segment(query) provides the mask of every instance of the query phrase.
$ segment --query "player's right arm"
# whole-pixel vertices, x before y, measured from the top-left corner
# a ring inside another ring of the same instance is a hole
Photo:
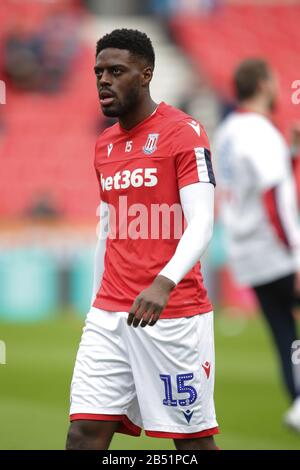
[[[99,223],[97,229],[97,236],[98,238],[95,253],[94,269],[93,288],[92,295],[91,304],[92,306],[95,299],[101,284],[102,279],[104,270],[104,261],[106,249],[106,245],[109,228],[109,209],[108,204],[101,200],[99,208]]]

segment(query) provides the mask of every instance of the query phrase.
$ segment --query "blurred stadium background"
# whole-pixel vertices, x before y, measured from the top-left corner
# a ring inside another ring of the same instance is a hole
[[[103,34],[117,27],[131,27],[143,30],[152,38],[156,50],[157,64],[152,90],[154,99],[178,106],[202,121],[211,138],[218,122],[233,108],[231,74],[236,64],[245,56],[265,56],[277,72],[281,85],[280,105],[275,119],[288,139],[288,130],[293,122],[300,119],[300,106],[292,103],[292,85],[300,76],[300,1],[183,0],[2,0],[0,4],[0,69],[1,73],[0,122],[0,353],[0,449],[63,449],[68,422],[69,385],[81,330],[90,301],[97,219],[96,214],[98,190],[93,165],[95,139],[99,132],[112,123],[100,114],[93,73],[95,41]],[[226,251],[221,228],[217,221],[214,237],[204,262],[206,284],[216,308],[216,354],[217,358],[216,405],[221,431],[218,442],[222,449],[300,449],[300,438],[283,427],[281,417],[289,402],[282,387],[271,341],[250,292],[235,285],[226,266]],[[111,446],[115,449],[173,449],[172,442],[143,437],[139,439],[118,435]]]

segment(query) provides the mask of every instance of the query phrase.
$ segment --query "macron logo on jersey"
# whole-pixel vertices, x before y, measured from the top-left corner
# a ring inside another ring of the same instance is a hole
[[[113,144],[111,142],[107,147],[107,156],[109,157],[111,152],[113,148]]]
[[[199,137],[200,137],[200,126],[198,122],[197,124],[197,122],[193,120],[193,121],[186,123],[192,127]]]

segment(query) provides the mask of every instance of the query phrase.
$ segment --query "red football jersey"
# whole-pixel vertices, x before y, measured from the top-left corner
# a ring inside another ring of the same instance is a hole
[[[181,210],[179,191],[184,186],[200,182],[215,184],[210,155],[208,139],[202,126],[191,117],[179,110],[162,102],[154,113],[129,131],[122,128],[118,123],[105,130],[97,140],[95,154],[95,166],[100,188],[100,198],[109,205],[111,233],[107,240],[102,281],[93,306],[110,311],[129,311],[136,296],[145,288],[149,286],[157,275],[173,256],[184,229],[182,222],[184,218]],[[172,318],[190,316],[211,311],[212,306],[207,296],[198,262],[174,289],[160,318]]]

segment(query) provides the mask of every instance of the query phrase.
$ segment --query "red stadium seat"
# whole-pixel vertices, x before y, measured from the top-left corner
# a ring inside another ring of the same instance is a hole
[[[0,214],[7,217],[24,214],[44,190],[54,194],[59,209],[69,218],[94,218],[96,209],[98,194],[97,184],[93,164],[96,135],[96,122],[99,112],[93,72],[94,51],[84,46],[81,55],[69,77],[65,90],[57,94],[47,95],[36,93],[23,93],[10,89],[7,104],[3,110],[4,131],[0,138],[0,157],[2,164],[0,175]]]

